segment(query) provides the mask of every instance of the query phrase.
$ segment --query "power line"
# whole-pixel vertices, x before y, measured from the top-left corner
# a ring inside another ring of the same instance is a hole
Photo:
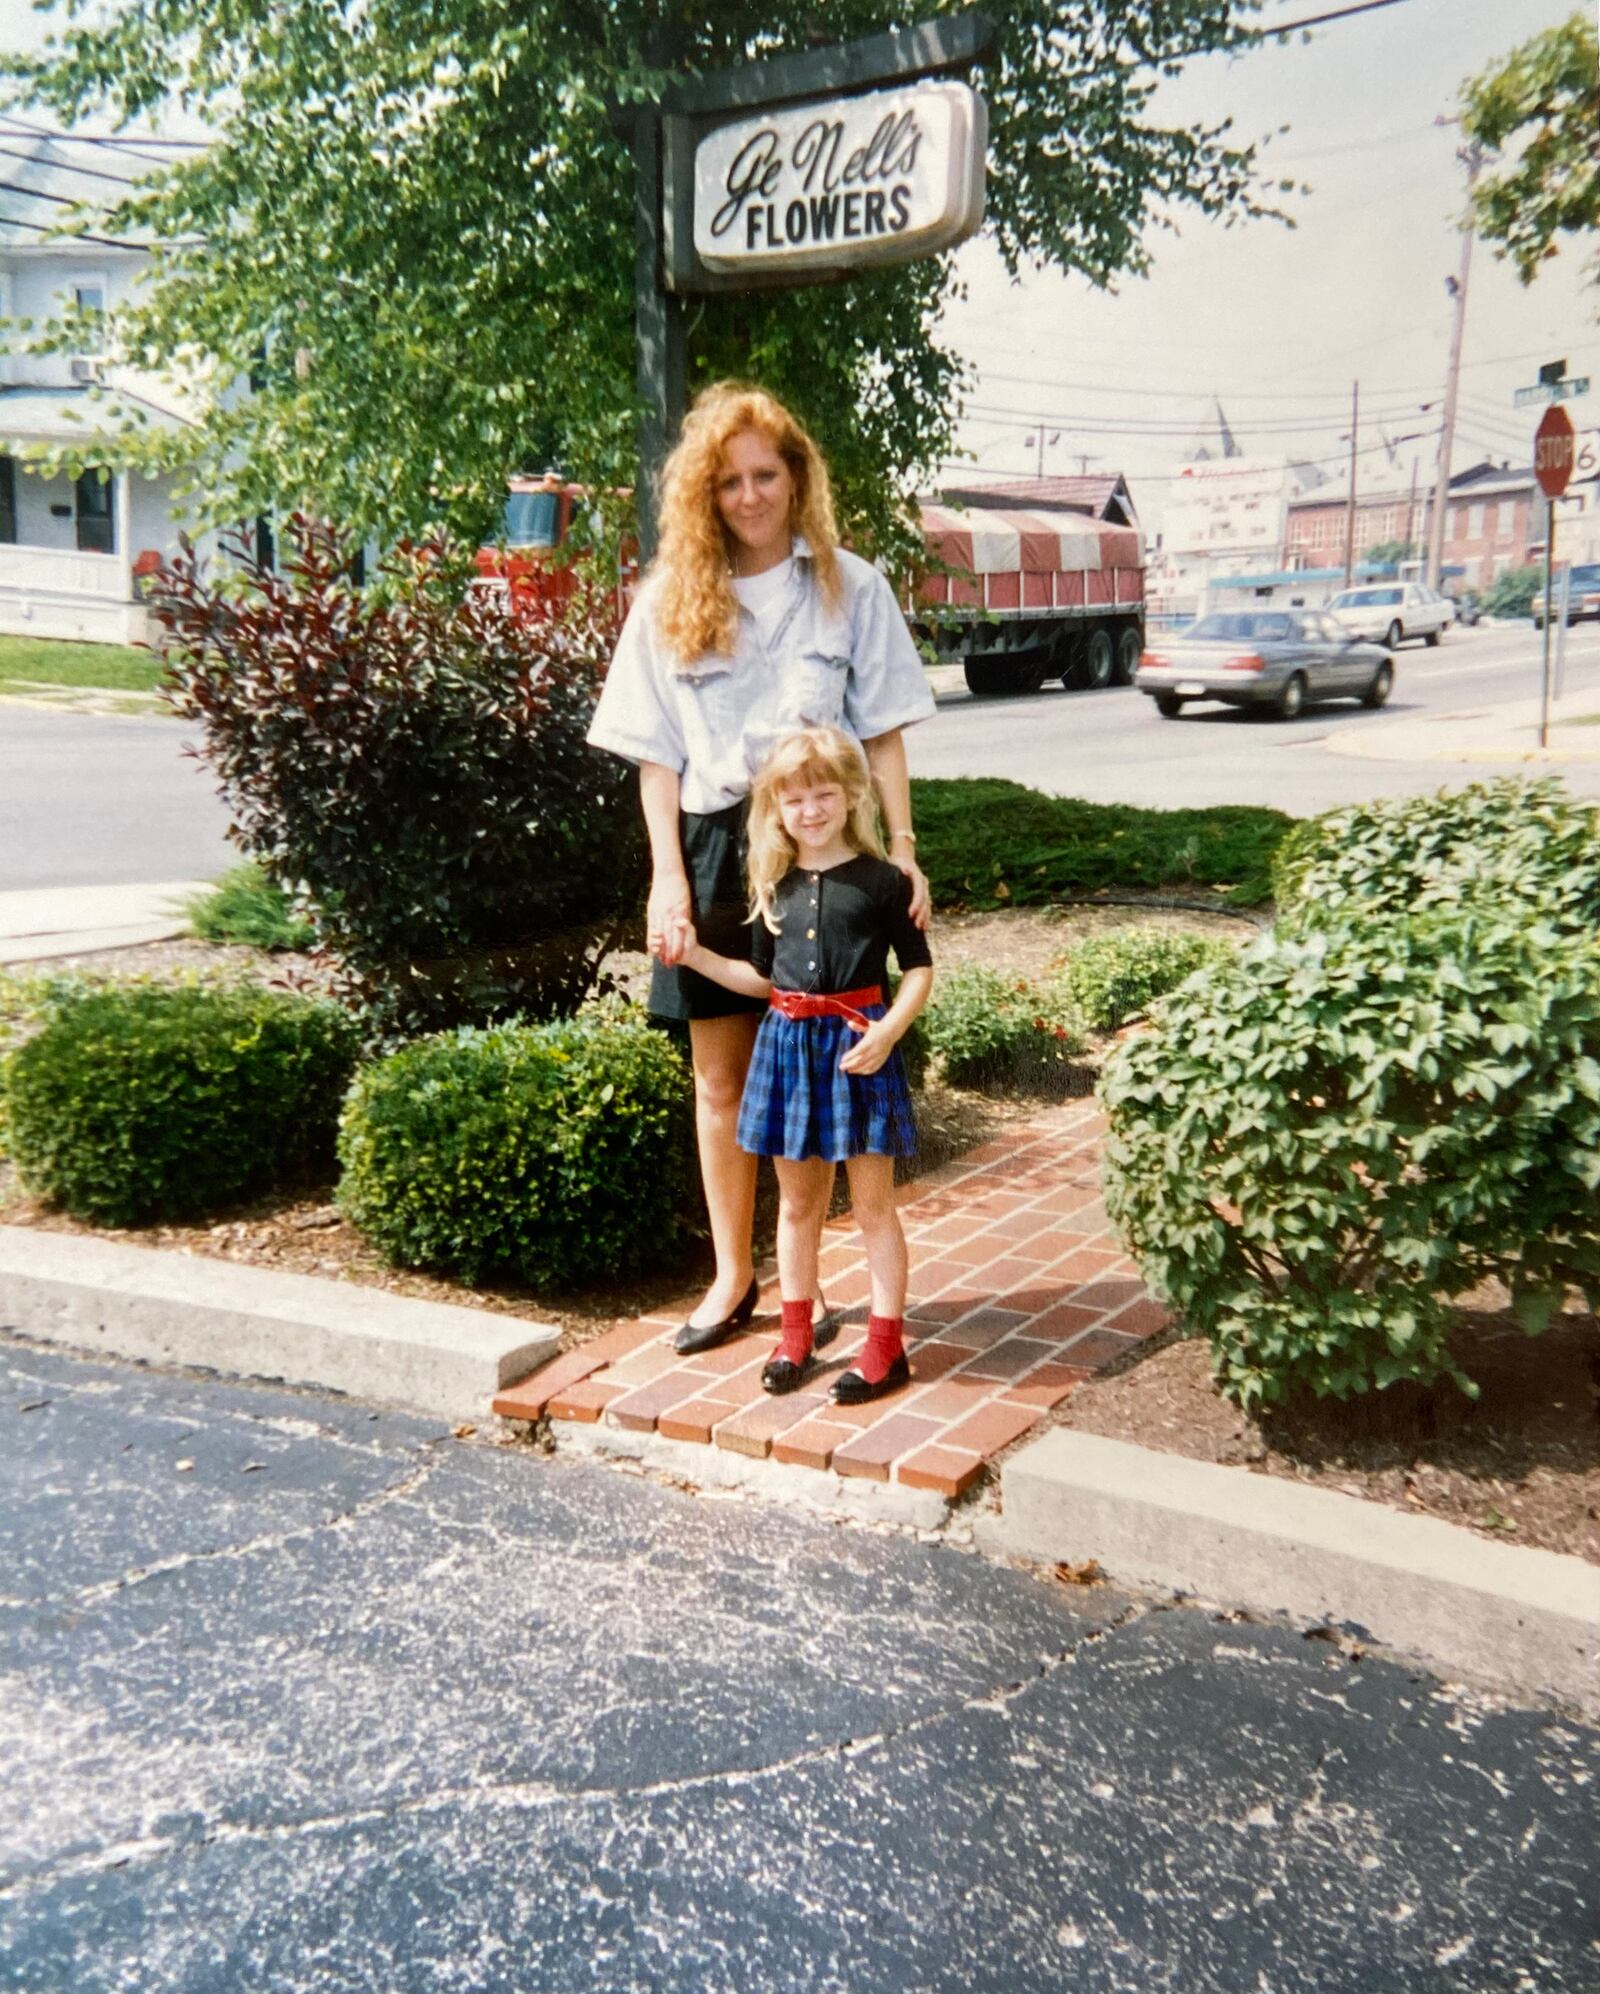
[[[107,237],[86,233],[63,234],[58,224],[34,223],[14,216],[0,216],[0,228],[14,228],[27,229],[42,235],[53,236],[60,240],[131,249],[149,250],[149,242]]]
[[[214,141],[132,135],[124,136],[69,132],[36,124],[8,112],[3,114],[12,136],[37,136],[62,144],[96,145],[131,152],[136,156],[151,157],[137,152],[137,147],[148,146],[166,149],[209,149]],[[152,158],[151,163],[167,164],[158,154]]]
[[[138,186],[142,183],[135,178],[82,166],[70,161],[53,161],[41,159],[37,152],[26,152],[0,144],[0,155],[53,171],[69,173],[84,177],[91,177],[125,186]],[[4,134],[8,136],[23,136],[20,134]]]
[[[1398,4],[1404,4],[1404,0],[1356,0],[1356,4],[1348,5],[1316,15],[1281,24],[1264,25],[1253,33],[1261,38],[1282,35],[1367,13]]]

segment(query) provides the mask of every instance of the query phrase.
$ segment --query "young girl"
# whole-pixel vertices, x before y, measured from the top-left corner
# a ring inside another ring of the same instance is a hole
[[[773,1157],[780,1191],[778,1246],[783,1336],[761,1379],[769,1393],[791,1392],[802,1382],[813,1354],[812,1311],[820,1237],[837,1161],[845,1160],[854,1213],[866,1246],[871,1278],[871,1311],[865,1348],[832,1388],[836,1403],[861,1404],[908,1382],[910,1372],[902,1341],[908,1258],[893,1194],[894,1159],[915,1147],[910,1095],[897,1044],[930,995],[932,972],[927,939],[910,918],[913,882],[883,856],[868,765],[857,743],[835,727],[814,727],[784,738],[754,781],[749,828],[749,862],[754,940],[748,963],[712,953],[695,939],[683,957],[685,965],[731,990],[767,1001],[737,1122],[737,1141],[748,1153]],[[887,958],[892,948],[903,978],[892,1007],[884,1003]]]

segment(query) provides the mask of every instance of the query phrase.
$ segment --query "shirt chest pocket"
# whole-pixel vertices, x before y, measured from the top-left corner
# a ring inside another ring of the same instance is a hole
[[[699,661],[692,669],[681,669],[677,676],[679,706],[683,716],[685,735],[716,748],[725,745],[730,736],[737,736],[739,718],[736,708],[732,660],[716,658]]]
[[[786,676],[789,712],[785,717],[800,725],[839,726],[843,719],[846,688],[852,664],[849,627],[842,622],[829,622],[816,625],[799,643]]]

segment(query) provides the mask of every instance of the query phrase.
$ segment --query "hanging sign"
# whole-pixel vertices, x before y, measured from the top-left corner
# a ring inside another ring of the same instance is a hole
[[[705,267],[718,272],[787,273],[907,261],[941,251],[977,232],[983,215],[987,122],[984,101],[966,84],[942,81],[789,107],[717,127],[700,140],[694,155],[693,242]]]

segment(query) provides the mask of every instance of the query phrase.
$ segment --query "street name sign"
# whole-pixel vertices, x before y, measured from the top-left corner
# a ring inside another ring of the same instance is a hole
[[[699,140],[694,157],[693,242],[700,261],[712,271],[784,274],[901,262],[937,253],[975,234],[983,218],[987,117],[983,99],[964,82],[928,81],[908,87],[794,105],[717,127]]]
[[[1539,422],[1534,437],[1533,466],[1538,485],[1548,498],[1557,499],[1565,492],[1573,471],[1575,456],[1575,431],[1570,416],[1560,406],[1551,406]]]
[[[1553,382],[1543,382],[1517,389],[1514,394],[1514,405],[1519,407],[1554,403],[1579,397],[1590,392],[1591,382],[1589,377],[1573,377]]]

